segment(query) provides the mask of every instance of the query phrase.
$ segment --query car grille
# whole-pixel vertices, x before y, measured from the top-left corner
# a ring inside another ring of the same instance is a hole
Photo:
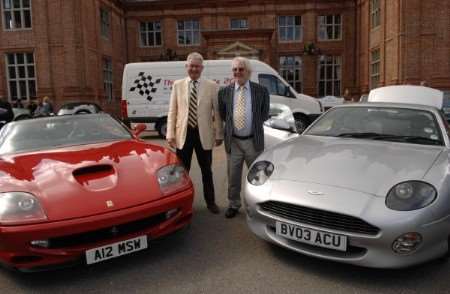
[[[297,205],[282,202],[272,201],[268,201],[259,205],[264,212],[300,223],[307,224],[330,229],[348,232],[358,233],[372,235],[378,234],[379,228],[371,225],[361,219],[346,215]]]
[[[53,249],[62,248],[93,243],[118,237],[143,230],[152,227],[161,223],[166,219],[165,213],[161,213],[150,217],[127,223],[117,225],[97,230],[86,232],[80,234],[68,235],[49,239],[49,248]]]

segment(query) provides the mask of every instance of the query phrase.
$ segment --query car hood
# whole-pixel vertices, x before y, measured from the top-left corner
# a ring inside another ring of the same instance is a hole
[[[264,153],[258,160],[267,160],[273,162],[275,167],[271,180],[278,179],[314,183],[324,185],[339,187],[385,197],[390,189],[396,184],[403,181],[422,179],[444,149],[442,146],[434,146],[354,139],[329,137],[309,136],[304,135],[280,144]]]
[[[0,160],[0,192],[21,191],[32,193],[38,198],[50,221],[78,218],[105,213],[130,207],[157,200],[163,197],[160,191],[156,176],[157,170],[167,164],[178,162],[176,155],[164,148],[137,141],[124,141],[85,145],[43,152],[36,152],[18,155],[3,156]]]

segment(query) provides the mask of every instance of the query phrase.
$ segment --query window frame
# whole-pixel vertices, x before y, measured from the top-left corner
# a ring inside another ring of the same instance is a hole
[[[111,11],[108,9],[104,7],[100,7],[100,36],[105,39],[108,40],[110,39],[111,33]]]
[[[233,30],[244,30],[248,29],[248,22],[247,18],[231,18],[230,21],[230,29]],[[237,27],[233,27],[233,22],[235,22],[237,21],[239,22],[239,26]],[[245,22],[245,26],[242,26],[243,22]]]
[[[303,93],[303,61],[301,56],[297,55],[279,55],[279,68],[278,72],[283,79],[289,83],[289,85],[299,93]],[[294,72],[293,73],[293,80],[289,78],[289,76],[285,73],[290,71]],[[289,61],[282,64],[282,59]],[[289,60],[293,60],[293,63],[290,63]],[[297,70],[298,72],[298,78],[297,75]]]
[[[375,29],[379,27],[381,24],[381,5],[380,0],[370,0],[369,6],[370,22],[370,27],[371,29]]]
[[[278,42],[281,43],[296,43],[303,42],[303,20],[301,15],[281,15],[277,17]],[[287,36],[289,35],[289,30],[292,29],[293,38],[288,40]],[[282,32],[283,30],[286,36],[285,40],[282,37]],[[289,18],[293,18],[291,22],[293,22],[293,24],[289,24]],[[298,26],[298,39],[296,35],[296,30]],[[296,18],[298,18],[298,22],[299,24],[297,26],[296,22]],[[281,23],[283,18],[284,20],[285,18],[283,26]]]
[[[374,89],[379,87],[380,86],[381,68],[381,52],[380,48],[376,48],[370,51],[370,89]]]
[[[342,14],[328,14],[324,15],[319,15],[318,18],[318,26],[317,37],[319,41],[342,41],[343,35],[343,18]],[[331,27],[333,37],[329,38],[328,33],[328,27]],[[332,22],[331,24],[326,21],[328,21],[328,17],[332,17]],[[322,28],[325,32],[325,37],[322,37],[321,34]],[[336,38],[336,33],[337,35],[336,29],[338,29],[339,33],[339,38]],[[338,15],[339,17],[339,23],[336,22],[336,19]],[[325,21],[325,23],[322,23],[323,18]]]
[[[187,47],[200,46],[201,44],[201,36],[200,34],[201,30],[200,25],[200,21],[197,19],[186,19],[182,20],[177,20],[177,32],[176,36],[177,40],[177,45],[181,47]],[[186,34],[190,34],[192,40],[189,44],[186,42],[187,38],[185,38]],[[180,34],[183,34],[184,39],[184,43],[180,43]],[[195,37],[195,35],[197,35],[198,43],[194,43]],[[183,29],[180,30],[180,23],[184,24],[183,25]],[[191,28],[186,28],[189,23],[190,23]]]
[[[20,98],[21,101],[25,100],[27,103],[31,100],[36,99],[37,95],[37,83],[36,66],[36,62],[34,52],[6,52],[5,55],[5,67],[6,71],[5,76],[6,78],[9,102],[14,102]],[[26,88],[25,97],[22,93],[21,86],[21,82],[25,82]],[[13,81],[16,85],[15,86],[16,96],[13,96],[12,91],[12,85]],[[18,63],[18,54],[23,55],[23,63]],[[20,77],[20,71],[19,67],[23,67],[25,77]],[[33,77],[30,77],[29,67],[33,67],[33,71],[34,73]],[[9,61],[9,56],[13,55],[14,62],[12,65]],[[15,77],[11,77],[10,72],[10,68],[13,68]],[[32,55],[32,62],[29,62],[28,56]],[[34,83],[33,89],[29,88],[31,87],[30,82]]]
[[[2,17],[2,25],[4,31],[14,31],[27,30],[31,30],[33,26],[32,5],[32,1],[28,0],[29,6],[24,8],[24,0],[20,0],[20,7],[18,8],[14,7],[13,0],[0,0]],[[21,26],[19,27],[16,26],[17,22],[15,21],[16,17],[16,12],[20,13],[20,22]],[[7,19],[6,15],[9,11],[12,22],[7,26]],[[29,15],[29,27],[26,27],[27,19],[26,21],[27,16],[25,14],[27,11]],[[6,1],[10,2],[10,8],[5,8]]]
[[[163,45],[162,27],[161,22],[160,20],[151,20],[149,21],[141,21],[139,24],[139,44],[141,48],[153,48],[162,47]],[[144,44],[144,40],[142,38],[144,34],[147,42],[147,44]],[[153,26],[153,30],[150,30],[149,28],[150,22]],[[150,45],[150,38],[153,38],[153,44],[155,45]],[[157,39],[158,41],[157,35],[159,32],[159,44],[157,44]],[[145,30],[143,31],[142,29],[142,25],[145,25]],[[160,29],[156,29],[156,24],[158,24]]]
[[[328,96],[341,97],[342,95],[342,67],[343,63],[342,60],[342,56],[338,55],[323,55],[318,58],[317,84],[317,96],[320,98]],[[321,95],[321,83],[323,83],[324,88],[323,93],[325,95]],[[324,79],[321,75],[322,72],[320,67],[324,66]],[[327,84],[331,82],[331,92],[329,92]],[[329,79],[327,78],[329,70],[331,70],[331,78]],[[336,93],[336,82],[339,88],[339,93]],[[330,60],[331,58],[331,62],[327,62]],[[338,68],[336,71],[336,66]],[[335,76],[338,75],[338,77]]]
[[[105,55],[102,59],[102,63],[103,83],[103,88],[106,100],[110,103],[112,102],[114,97],[113,78],[113,67],[112,58]]]

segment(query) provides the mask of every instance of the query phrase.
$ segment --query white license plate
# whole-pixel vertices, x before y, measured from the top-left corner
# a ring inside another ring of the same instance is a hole
[[[291,224],[280,222],[276,222],[276,234],[292,240],[317,246],[341,251],[347,251],[347,236],[321,231],[316,230]]]
[[[85,252],[87,264],[91,264],[96,263],[113,258],[128,254],[148,248],[147,236],[141,236],[136,238],[126,240],[118,242],[104,246],[91,249]]]

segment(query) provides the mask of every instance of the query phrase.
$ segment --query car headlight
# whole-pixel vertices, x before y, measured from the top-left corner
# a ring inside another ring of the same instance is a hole
[[[254,163],[249,172],[248,171],[247,179],[249,183],[256,186],[263,185],[272,174],[274,170],[274,166],[271,162],[267,161],[259,161],[255,163]]]
[[[400,183],[391,188],[387,196],[386,201],[386,206],[391,209],[401,211],[405,211],[416,210],[425,207],[429,205],[436,199],[437,193],[434,187],[424,182],[418,181],[409,181]]]
[[[157,172],[157,177],[160,189],[163,195],[169,195],[182,190],[186,189],[186,186],[190,184],[190,180],[184,167],[177,164],[169,165],[160,168]]]
[[[47,217],[37,198],[30,193],[22,192],[7,192],[3,193],[0,193],[0,223],[3,225],[14,225],[32,223],[39,222],[47,220]]]

